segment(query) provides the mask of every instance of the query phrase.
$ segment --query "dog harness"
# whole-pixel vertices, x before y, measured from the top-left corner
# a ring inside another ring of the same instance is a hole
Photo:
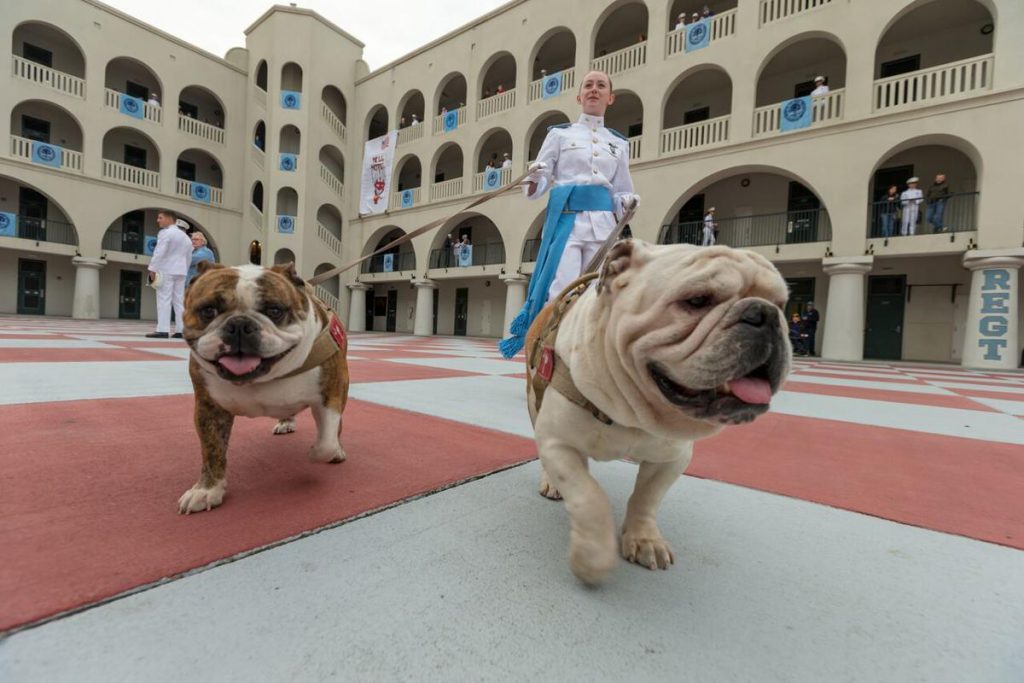
[[[312,301],[328,316],[328,323],[319,333],[304,363],[298,368],[284,375],[278,379],[283,379],[298,375],[320,366],[336,354],[339,350],[346,351],[346,337],[344,328],[333,311],[311,293]]]
[[[598,273],[589,273],[574,281],[559,295],[552,315],[529,351],[528,362],[529,369],[533,371],[532,386],[535,398],[535,410],[539,413],[545,391],[549,386],[571,402],[587,411],[596,419],[607,426],[615,423],[580,392],[573,381],[569,368],[554,350],[560,323],[570,308],[586,290],[590,283],[598,277]]]

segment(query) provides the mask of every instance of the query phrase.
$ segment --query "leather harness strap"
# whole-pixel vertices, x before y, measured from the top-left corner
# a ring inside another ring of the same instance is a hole
[[[318,298],[311,294],[314,304],[320,308],[327,316],[327,324],[318,334],[304,363],[298,368],[284,375],[278,379],[283,379],[298,375],[320,366],[335,355],[340,350],[345,351],[345,335],[344,330],[334,313],[322,302]]]

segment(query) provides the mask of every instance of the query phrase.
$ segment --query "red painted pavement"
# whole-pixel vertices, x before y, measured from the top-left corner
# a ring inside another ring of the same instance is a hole
[[[140,349],[134,349],[112,347],[108,348],[0,348],[0,363],[44,362],[48,363],[63,362],[103,362],[126,361],[181,361],[176,357],[164,354],[150,353]]]

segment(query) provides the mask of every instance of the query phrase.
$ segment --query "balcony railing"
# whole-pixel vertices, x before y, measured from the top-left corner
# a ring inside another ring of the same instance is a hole
[[[525,241],[522,253],[522,263],[536,262],[541,243],[541,239],[530,239]]]
[[[344,186],[343,181],[336,176],[327,166],[321,163],[320,170],[321,180],[340,198],[344,198]]]
[[[704,148],[727,142],[729,138],[729,130],[731,122],[731,114],[663,130],[661,134],[660,154],[663,156],[687,152]]]
[[[425,126],[420,123],[413,125],[407,125],[406,127],[398,129],[397,144],[400,145],[407,144],[415,140],[423,138]]]
[[[389,210],[400,210],[404,208],[410,208],[412,207],[403,206],[403,195],[405,191],[397,191],[392,193],[389,204]],[[420,204],[421,200],[421,188],[417,187],[418,188],[410,188],[406,189],[411,193],[412,202],[412,206],[416,206]]]
[[[715,243],[735,247],[766,246],[831,241],[831,225],[827,209],[812,209],[742,217],[715,219],[720,231]],[[660,244],[702,244],[704,221],[693,221],[663,226],[659,238]]]
[[[40,242],[46,242],[70,245],[78,245],[77,233],[73,224],[65,222],[21,215],[15,216],[16,224],[14,237]]]
[[[265,165],[265,152],[254,144],[251,147],[251,154],[253,159],[258,166],[263,169]]]
[[[925,201],[919,205],[917,221],[913,223],[914,234],[948,234],[973,231],[977,230],[976,209],[979,192],[953,193],[944,200],[930,203]],[[900,237],[902,232],[902,213],[899,209],[899,203],[891,204],[885,200],[870,204],[870,218],[867,232],[869,238]]]
[[[477,102],[477,119],[481,119],[504,112],[511,109],[515,106],[515,89],[511,89],[479,101]]]
[[[160,190],[160,174],[157,172],[111,160],[103,159],[102,164],[103,177],[125,184],[155,190]]]
[[[472,266],[478,266],[503,264],[505,260],[504,244],[500,242],[489,243],[472,245]],[[430,256],[429,268],[453,268],[459,266],[459,261],[453,249],[441,249],[432,249]]]
[[[759,24],[763,25],[830,4],[833,0],[760,0],[759,17]]]
[[[735,8],[715,15],[711,19],[711,34],[709,40],[713,42],[734,35],[736,31],[736,21],[737,9]],[[685,52],[686,28],[668,32],[666,39],[666,57]]]
[[[162,122],[162,107],[145,102],[143,104],[143,114],[141,118],[159,124]],[[105,91],[105,97],[106,107],[121,110],[121,99],[123,94],[115,90],[107,88]]]
[[[264,229],[264,215],[261,209],[254,204],[250,204],[251,213],[250,214],[250,219],[254,226],[262,233]]]
[[[220,144],[224,144],[224,129],[215,125],[209,124],[187,116],[179,114],[178,119],[178,127],[180,131]]]
[[[260,87],[257,86],[253,88],[253,98],[255,102],[256,102],[264,107],[266,106],[267,98],[267,92]]]
[[[954,99],[993,88],[994,55],[987,54],[980,56],[875,81],[873,106],[875,111],[929,104],[939,101]]]
[[[340,256],[342,252],[342,244],[340,239],[325,226],[318,221],[317,224],[317,233],[322,242],[336,254]]]
[[[385,258],[386,254],[379,254],[364,262],[361,267],[361,273],[368,273],[398,272],[415,270],[415,254],[412,250],[392,255],[392,268],[389,272],[385,270]]]
[[[812,98],[811,128],[830,122],[841,120],[843,116],[845,97],[845,89],[837,89],[825,94]],[[780,134],[782,103],[778,103],[757,108],[754,112],[754,137],[776,134]]]
[[[561,86],[560,93],[575,90],[575,72],[574,68],[569,68],[560,72],[561,74]],[[531,81],[528,87],[528,101],[532,102],[543,99],[543,93],[542,93],[544,78]]]
[[[635,136],[628,139],[629,147],[629,159],[632,161],[640,158],[641,150],[642,135],[640,136]]]
[[[340,303],[337,297],[322,286],[315,286],[315,293],[317,297],[333,311],[336,313],[340,313]]]
[[[346,126],[336,114],[330,108],[327,103],[322,101],[321,104],[321,113],[323,118],[343,142],[346,140]]]
[[[81,173],[83,168],[83,156],[81,152],[67,149],[62,147],[61,150],[60,169],[63,170]],[[32,162],[32,140],[18,136],[12,134],[11,139],[11,156]]]
[[[487,188],[485,185],[487,171],[475,174],[473,192],[485,192],[494,191],[508,184],[511,180],[512,171],[511,167],[497,169],[499,174],[497,187]]]
[[[644,41],[606,55],[594,58],[591,63],[591,70],[602,71],[612,76],[643,66],[646,62],[646,52],[647,42]]]
[[[463,193],[463,179],[460,177],[432,184],[430,194],[431,201],[437,201],[449,199],[461,196]]]
[[[457,112],[457,126],[460,128],[465,125],[468,119],[467,116],[467,107],[463,106],[451,111]],[[445,115],[441,114],[434,117],[432,130],[434,134],[439,134],[444,132],[444,119]]]
[[[209,203],[194,196],[194,182],[177,177],[176,182],[176,191],[179,196],[191,199],[200,203],[208,203],[214,205],[223,205],[223,189],[207,185],[209,192]]]
[[[13,65],[13,75],[77,98],[85,99],[85,80],[75,76],[51,68],[23,58],[17,55],[12,55]]]

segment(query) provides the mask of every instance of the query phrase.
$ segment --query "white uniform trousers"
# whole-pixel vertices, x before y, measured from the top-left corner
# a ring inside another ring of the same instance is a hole
[[[911,236],[915,235],[919,211],[919,204],[911,202],[905,205],[903,209],[901,229],[900,235],[904,236]]]
[[[553,300],[574,280],[582,275],[585,268],[602,247],[604,241],[579,240],[574,237],[570,237],[566,245],[553,281],[549,289],[547,299],[548,303]]]
[[[714,246],[715,244],[714,230],[712,227],[705,225],[703,229],[703,235],[702,246]]]
[[[170,333],[171,306],[174,306],[176,332],[181,333],[183,329],[183,304],[186,275],[162,275],[162,282],[156,291],[157,305],[157,332]]]

